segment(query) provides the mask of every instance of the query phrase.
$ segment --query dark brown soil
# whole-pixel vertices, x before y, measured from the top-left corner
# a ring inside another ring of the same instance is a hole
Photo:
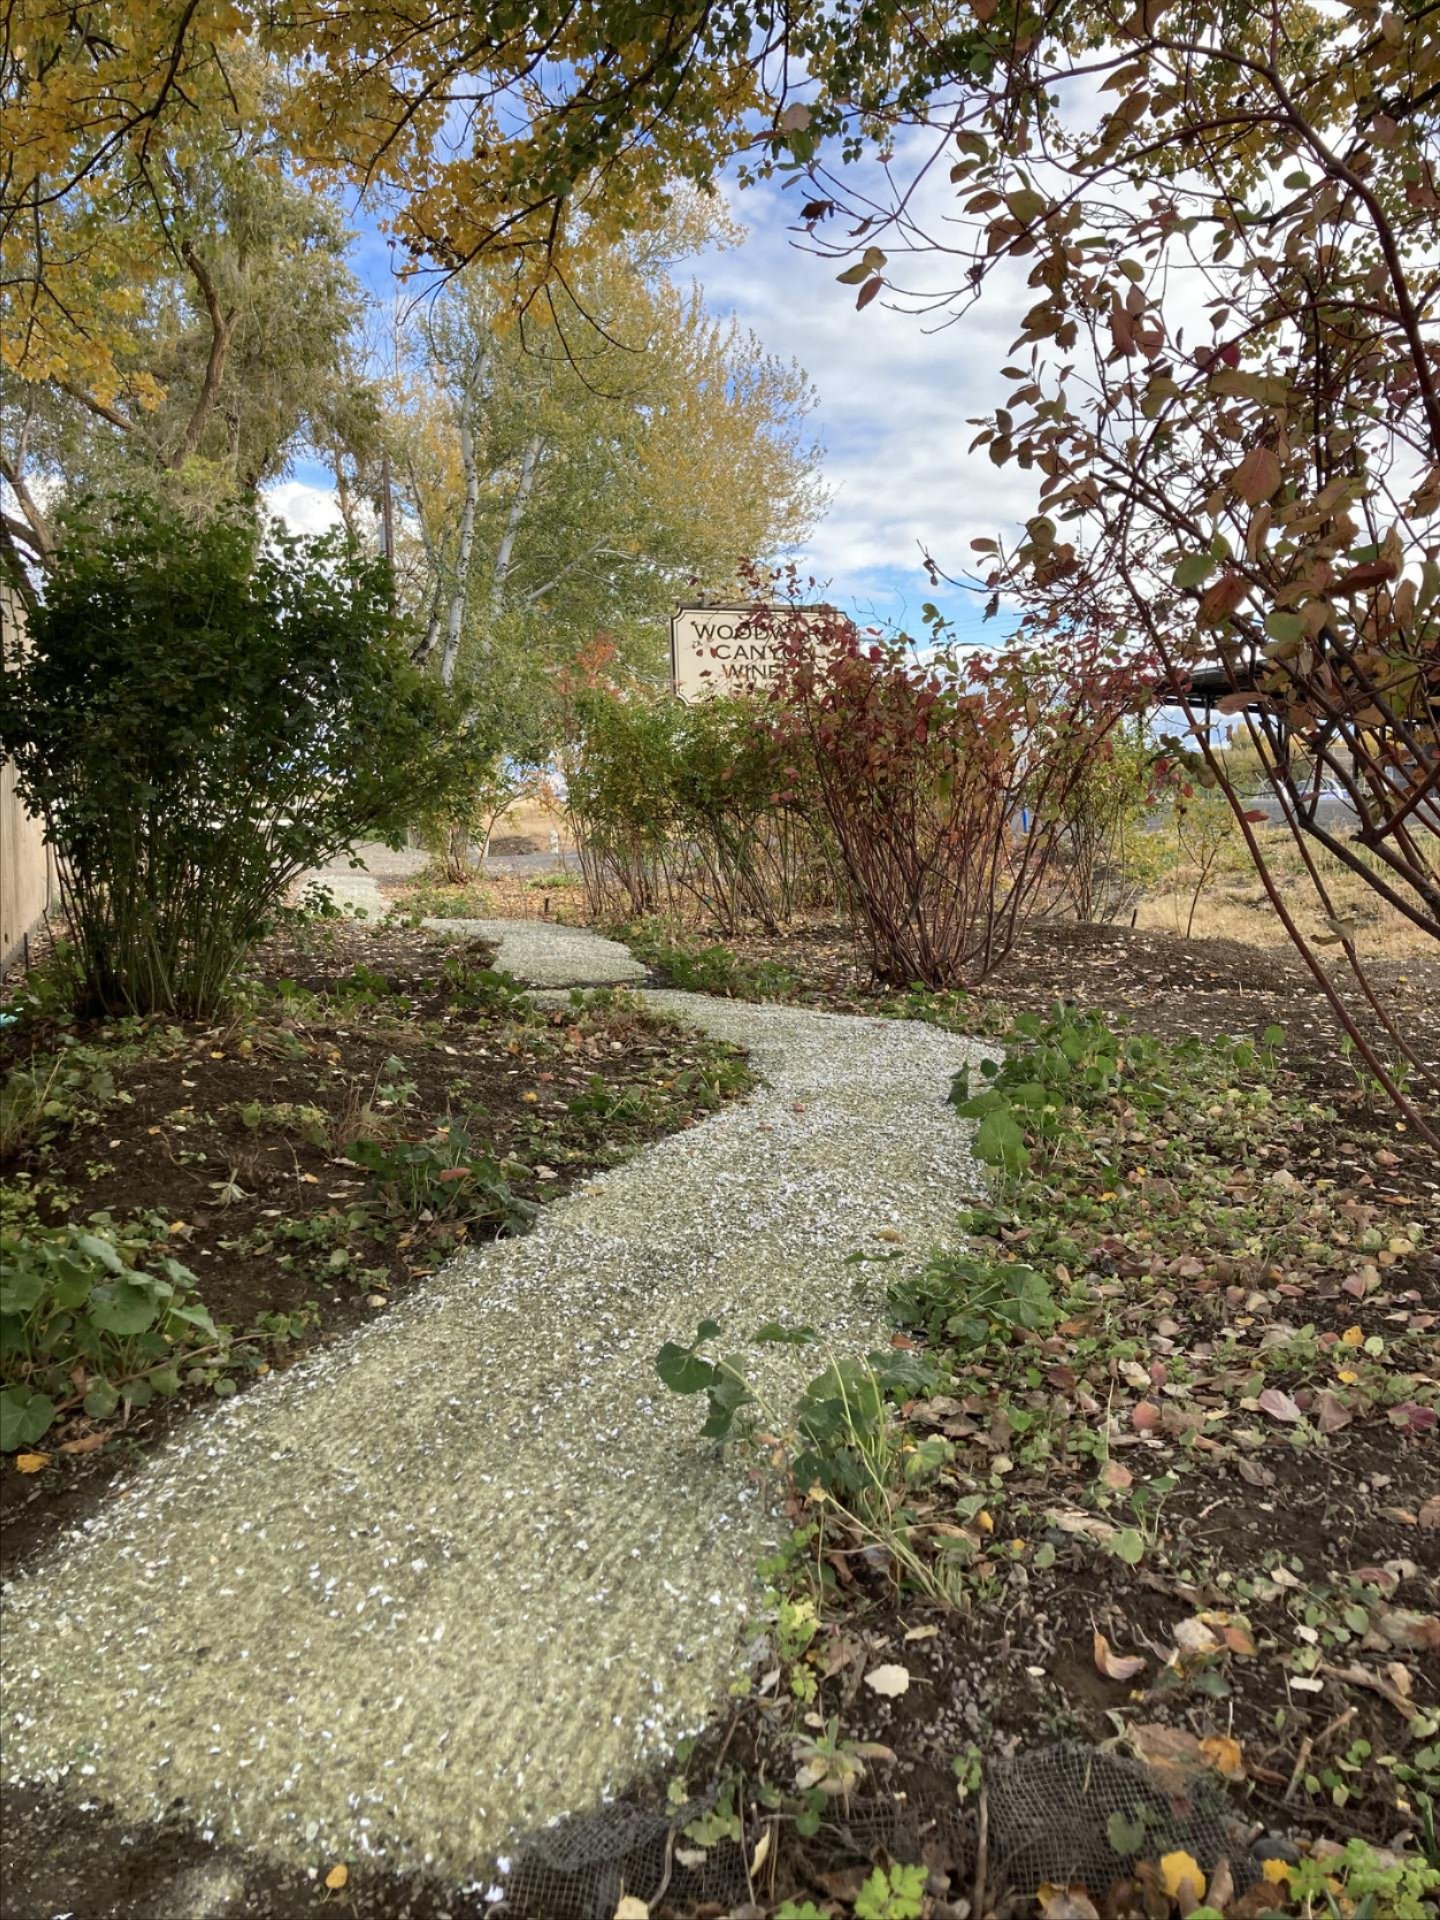
[[[1440,1700],[1440,1666],[1411,1649],[1392,1655],[1329,1638],[1345,1604],[1433,1611],[1440,1571],[1435,1430],[1396,1422],[1378,1406],[1315,1451],[1289,1446],[1282,1430],[1246,1461],[1261,1477],[1243,1478],[1236,1455],[1193,1453],[1153,1513],[1153,1542],[1137,1566],[1045,1524],[1044,1512],[1082,1494],[1064,1471],[1008,1478],[992,1499],[994,1587],[963,1613],[943,1612],[895,1591],[881,1555],[837,1552],[828,1564],[839,1602],[828,1609],[817,1668],[828,1670],[811,1716],[838,1716],[846,1740],[880,1742],[897,1757],[870,1762],[865,1791],[904,1798],[921,1813],[955,1806],[954,1760],[973,1744],[991,1755],[1072,1738],[1092,1745],[1161,1728],[1175,1738],[1236,1740],[1245,1775],[1231,1789],[1237,1814],[1259,1833],[1394,1838],[1401,1823],[1379,1759],[1406,1753],[1407,1711],[1383,1694],[1326,1673],[1319,1691],[1296,1691],[1289,1657],[1310,1632],[1326,1637],[1326,1665],[1380,1676],[1402,1665],[1412,1704],[1434,1713]],[[1309,978],[1288,954],[1124,929],[1056,925],[1032,930],[976,997],[994,1007],[1043,1009],[1061,997],[1130,1017],[1138,1028],[1166,1039],[1256,1034],[1272,1022],[1286,1028],[1282,1082],[1315,1103],[1313,1119],[1282,1161],[1340,1203],[1435,1222],[1440,1181],[1433,1159],[1365,1099]],[[480,1894],[357,1872],[341,1894],[235,1855],[183,1827],[134,1833],[97,1810],[32,1795],[12,1797],[10,1816],[26,1836],[6,1891],[18,1920],[146,1920],[172,1910],[179,1875],[221,1862],[240,1888],[222,1916],[281,1920],[338,1910],[382,1920],[466,1920],[487,1910]],[[1355,1323],[1388,1340],[1440,1304],[1439,1234],[1384,1271],[1384,1286],[1364,1299],[1276,1278],[1266,1307],[1332,1343]],[[523,1092],[552,1097],[532,1059],[476,1062],[477,1035],[411,985],[458,1053],[431,1060],[427,1099],[467,1079],[496,1114],[497,1142],[524,1139]],[[722,1760],[788,1791],[807,1708],[750,1700],[701,1744],[689,1776],[703,1782]],[[780,941],[731,941],[742,957],[771,959],[801,977],[807,996],[863,1012],[877,999],[840,928],[814,927]],[[1379,995],[1429,1061],[1440,1062],[1440,964],[1375,965]],[[266,1094],[327,1105],[373,1070],[384,1042],[376,1030],[333,1019],[323,1034],[344,1055],[344,1070],[320,1054],[312,1072],[273,1058],[305,1091]],[[1167,1672],[1178,1622],[1241,1611],[1250,1622],[1256,1651]],[[834,1842],[806,1849],[781,1828],[777,1890],[818,1898],[854,1891]],[[1331,1769],[1362,1739],[1371,1747],[1344,1806],[1297,1783]],[[261,1153],[244,1176],[295,1205],[291,1160]],[[1129,1682],[1106,1679],[1094,1660],[1097,1630],[1118,1653],[1144,1655],[1146,1668]],[[194,1223],[217,1172],[169,1161]],[[864,1674],[889,1661],[909,1669],[909,1691],[883,1700],[864,1684]],[[1139,1441],[1122,1456],[1141,1485],[1170,1462]],[[1233,1580],[1278,1564],[1295,1579],[1238,1595]],[[175,1079],[161,1081],[144,1115],[177,1140],[161,1100],[178,1100]],[[179,1090],[200,1111],[224,1077]],[[327,980],[298,954],[286,956],[294,979]],[[333,1166],[300,1158],[294,1164],[330,1182]],[[981,1401],[970,1416],[983,1435],[994,1410]],[[1056,1550],[1049,1567],[1035,1564],[1041,1538]]]
[[[304,1920],[323,1914],[365,1920],[480,1920],[490,1904],[480,1891],[466,1892],[410,1876],[356,1873],[339,1892],[326,1887],[322,1876],[285,1871],[200,1833],[179,1815],[172,1824],[130,1825],[99,1804],[78,1808],[72,1798],[45,1789],[8,1791],[4,1807],[7,1832],[24,1840],[8,1849],[3,1891],[6,1920],[192,1920],[195,1915],[215,1913],[217,1920]]]
[[[1259,948],[1228,939],[1183,939],[1165,932],[1059,921],[1041,923],[1022,932],[1009,956],[975,991],[976,999],[1019,1010],[1042,1010],[1061,998],[1128,1016],[1137,1028],[1166,1040],[1256,1035],[1272,1022],[1285,1028],[1284,1057],[1318,1089],[1354,1095],[1358,1083],[1328,1004],[1302,962],[1287,949]],[[874,984],[846,926],[819,922],[777,937],[751,936],[726,942],[741,957],[773,960],[798,975],[809,991],[823,993],[830,1003],[862,1005],[893,991]],[[1440,1109],[1440,961],[1440,956],[1399,961],[1376,959],[1367,968],[1379,1003],[1436,1078],[1435,1106]],[[1347,968],[1337,962],[1333,977],[1349,1003],[1359,1000]]]
[[[35,1182],[42,1220],[83,1219],[96,1212],[149,1221],[148,1231],[199,1278],[201,1299],[217,1322],[244,1334],[295,1317],[254,1349],[260,1366],[280,1367],[378,1313],[471,1235],[493,1237],[497,1219],[412,1218],[347,1149],[361,1136],[404,1145],[462,1119],[475,1150],[502,1164],[506,1184],[521,1200],[541,1205],[645,1143],[708,1110],[701,1063],[721,1059],[720,1051],[621,1002],[539,1016],[523,1006],[486,1005],[442,972],[454,948],[428,935],[335,922],[301,940],[275,938],[260,952],[249,1009],[220,1024],[181,1023],[150,1034],[143,1057],[114,1069],[115,1094],[92,1119],[59,1126],[5,1169],[12,1183]],[[44,1463],[24,1474],[8,1459],[0,1476],[4,1571],[13,1573],[65,1524],[81,1519],[193,1401],[192,1393],[97,1429],[78,1409],[22,1459]],[[56,1049],[59,1027],[8,1031],[11,1066]],[[105,1029],[76,1027],[67,1036],[81,1046],[105,1047]],[[487,968],[493,954],[476,942],[462,955],[470,968]]]

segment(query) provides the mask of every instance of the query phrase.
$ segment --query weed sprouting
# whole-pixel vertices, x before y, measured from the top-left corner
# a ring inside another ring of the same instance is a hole
[[[672,987],[719,997],[761,1001],[786,1000],[794,997],[801,985],[799,977],[772,960],[746,961],[722,944],[697,945],[672,932],[660,920],[648,919],[625,926],[618,933],[638,959],[661,974]]]
[[[452,1120],[427,1140],[389,1145],[367,1137],[350,1143],[346,1157],[371,1174],[383,1206],[392,1213],[462,1223],[469,1227],[490,1226],[502,1234],[522,1234],[533,1224],[537,1211],[535,1205],[514,1192],[498,1162],[477,1148],[464,1121]]]

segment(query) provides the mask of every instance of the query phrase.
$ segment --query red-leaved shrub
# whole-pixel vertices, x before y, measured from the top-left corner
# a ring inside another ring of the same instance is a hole
[[[838,615],[829,627],[779,611],[755,616],[785,647],[785,664],[772,704],[773,724],[823,805],[850,888],[853,911],[880,980],[945,988],[978,982],[1007,955],[1019,930],[1057,898],[1056,858],[1064,831],[1067,799],[1152,674],[1152,664],[1112,641],[1073,636],[1055,650],[1011,649],[985,653],[915,647],[859,634]]]

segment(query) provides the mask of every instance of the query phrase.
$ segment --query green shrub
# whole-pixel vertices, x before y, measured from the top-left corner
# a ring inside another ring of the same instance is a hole
[[[727,932],[752,919],[774,932],[800,906],[834,900],[828,846],[817,814],[781,792],[796,788],[795,749],[780,750],[765,703],[751,698],[712,698],[691,707],[643,688],[588,690],[574,714],[578,743],[568,774],[568,799],[592,910],[599,916],[637,917],[695,906]]]
[[[1105,1015],[1057,1004],[1048,1015],[1022,1013],[1004,1035],[1007,1051],[1003,1060],[983,1059],[978,1069],[985,1087],[973,1091],[968,1066],[955,1076],[950,1099],[962,1115],[979,1120],[974,1142],[975,1155],[1003,1177],[1021,1175],[1076,1128],[1079,1116],[1102,1108],[1122,1086],[1131,1104],[1148,1111],[1161,1110],[1175,1098],[1182,1080],[1270,1071],[1284,1030],[1267,1026],[1259,1044],[1221,1038],[1204,1044],[1194,1037],[1172,1044],[1129,1030],[1122,1016],[1112,1028]]]
[[[921,1275],[897,1285],[891,1292],[891,1305],[902,1323],[922,1327],[934,1342],[946,1337],[951,1344],[973,1350],[984,1346],[994,1337],[1008,1339],[1013,1331],[1038,1332],[1048,1329],[1059,1316],[1047,1280],[1027,1264],[996,1262],[983,1257],[938,1252]]]
[[[90,1417],[104,1420],[124,1402],[137,1407],[180,1390],[187,1349],[222,1347],[226,1340],[196,1296],[197,1277],[169,1255],[135,1266],[137,1248],[98,1226],[41,1228],[26,1221],[0,1231],[0,1451],[37,1443],[65,1404],[79,1404]]]
[[[56,848],[87,1010],[212,1012],[243,952],[264,928],[293,879],[366,836],[396,841],[411,815],[467,776],[468,751],[451,698],[410,665],[385,562],[365,558],[336,535],[310,542],[230,512],[197,527],[149,495],[132,494],[73,518],[30,624],[31,648],[0,682],[0,741],[16,765],[19,788]]]

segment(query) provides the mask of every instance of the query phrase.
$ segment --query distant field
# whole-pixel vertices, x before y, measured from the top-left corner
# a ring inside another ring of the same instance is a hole
[[[1290,939],[1273,909],[1243,845],[1237,841],[1226,849],[1201,892],[1194,916],[1194,938],[1229,938],[1264,948],[1285,947]],[[1437,943],[1329,854],[1316,848],[1313,856],[1339,916],[1354,919],[1356,947],[1362,956],[1396,958],[1434,954]],[[1287,904],[1305,933],[1324,935],[1329,931],[1312,883],[1288,832],[1266,827],[1258,835]],[[1200,870],[1182,858],[1147,891],[1139,904],[1136,926],[1184,934]],[[1163,831],[1144,836],[1158,854],[1175,847],[1173,835]]]

